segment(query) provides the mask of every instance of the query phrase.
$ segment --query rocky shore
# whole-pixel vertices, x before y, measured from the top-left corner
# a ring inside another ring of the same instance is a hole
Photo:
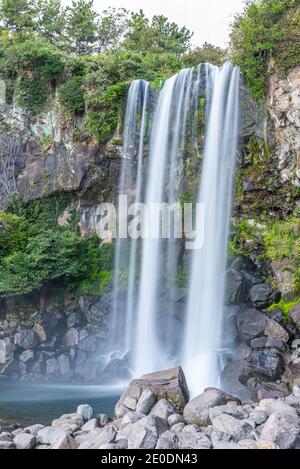
[[[143,376],[141,379],[132,381],[125,390],[115,408],[115,416],[112,418],[103,414],[93,416],[93,409],[88,405],[80,405],[75,413],[64,415],[53,421],[51,426],[36,425],[7,432],[0,433],[0,449],[158,449],[300,449],[300,387],[295,385],[292,394],[285,397],[244,402],[232,395],[214,388],[208,388],[200,395],[190,400],[185,378],[181,367]]]

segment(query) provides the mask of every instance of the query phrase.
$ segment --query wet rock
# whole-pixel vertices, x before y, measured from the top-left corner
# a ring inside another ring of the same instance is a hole
[[[251,342],[251,347],[254,349],[262,349],[266,347],[267,341],[268,340],[267,337],[260,337],[253,339]]]
[[[97,337],[95,336],[90,336],[80,342],[78,346],[79,350],[86,352],[96,352],[97,348]]]
[[[123,359],[114,359],[109,362],[109,363],[105,368],[103,371],[102,375],[102,379],[107,380],[105,379],[120,381],[120,380],[124,380],[125,381],[130,379],[131,377],[131,373]]]
[[[18,359],[24,363],[27,363],[32,360],[33,360],[34,356],[34,352],[31,350],[24,350],[26,351],[22,352]]]
[[[244,277],[242,273],[232,269],[226,273],[226,282],[225,299],[225,303],[229,305],[232,304],[238,304],[242,302],[246,299],[246,282]]]
[[[10,360],[2,367],[0,373],[9,377],[18,377],[20,372],[20,364],[18,360],[14,359]]]
[[[192,425],[187,425],[178,436],[178,449],[210,449],[212,445],[211,440],[200,431],[199,427]]]
[[[271,383],[262,382],[256,378],[252,378],[248,381],[247,386],[250,391],[251,397],[254,401],[260,401],[264,399],[275,398],[280,398],[285,397],[289,395],[289,391],[287,387],[284,383],[279,384],[275,383]]]
[[[228,402],[233,401],[238,401],[237,399],[217,389],[209,388],[202,394],[198,396],[192,400],[186,405],[184,409],[183,416],[187,424],[193,424],[205,427],[211,423],[209,415],[209,409],[217,406],[224,405]]]
[[[82,405],[78,406],[77,410],[77,414],[81,416],[83,419],[87,421],[92,419],[93,415],[93,410],[91,406],[87,404]]]
[[[70,361],[68,356],[64,354],[63,354],[59,356],[57,360],[58,364],[59,373],[63,376],[67,375],[70,371]]]
[[[297,327],[298,331],[300,331],[300,303],[296,304],[291,310],[289,314],[289,316],[293,322]]]
[[[289,339],[289,335],[287,331],[279,324],[273,320],[269,319],[266,326],[265,331],[265,335],[272,338],[286,343]]]
[[[275,350],[271,349],[272,350],[261,350],[252,353],[248,359],[243,361],[243,365],[239,375],[239,379],[242,384],[246,386],[250,378],[254,378],[259,377],[265,381],[270,380],[274,381],[278,380],[281,376],[283,372],[284,368],[284,361],[281,354]]]
[[[47,341],[47,338],[46,333],[43,327],[39,324],[35,324],[33,327],[33,331],[37,337],[40,342],[42,343]]]
[[[15,334],[14,339],[14,343],[21,348],[25,350],[29,349],[33,349],[34,347],[38,345],[38,340],[36,335],[32,329],[22,329],[21,331]]]
[[[26,449],[33,449],[36,443],[36,438],[32,435],[28,433],[20,433],[15,437],[13,441],[17,449],[25,450]]]
[[[249,309],[237,316],[237,325],[239,333],[241,339],[246,341],[250,341],[254,339],[263,335],[267,324],[268,317],[256,309]]]
[[[57,359],[53,358],[47,360],[46,365],[46,373],[49,374],[56,374],[58,372],[59,368]]]
[[[10,338],[6,337],[8,338],[2,339],[0,341],[0,364],[4,364],[10,359],[13,357],[13,353],[15,349],[15,347],[13,343],[11,342]]]
[[[70,347],[71,348],[77,346],[79,342],[79,337],[78,332],[75,328],[71,328],[69,331],[68,330],[64,336],[63,341],[63,342],[66,347]]]
[[[279,292],[267,284],[258,284],[253,286],[250,290],[250,299],[253,305],[259,309],[263,309],[267,308],[278,301],[279,301],[280,297]]]

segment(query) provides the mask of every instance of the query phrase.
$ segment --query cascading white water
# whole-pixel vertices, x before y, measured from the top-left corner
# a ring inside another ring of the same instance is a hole
[[[149,99],[149,91],[150,87],[149,83],[143,80],[134,80],[131,84],[128,93],[124,124],[123,145],[123,156],[119,184],[119,196],[126,195],[130,201],[139,201],[141,197],[142,189],[144,145],[147,126],[147,115]],[[136,241],[128,239],[122,234],[118,233],[115,249],[114,274],[113,287],[113,303],[112,308],[113,312],[112,329],[113,333],[112,338],[113,352],[125,353],[130,349],[134,335],[133,318],[134,288],[136,272],[137,254]],[[127,291],[124,309],[124,291]],[[135,196],[131,195],[135,192]]]
[[[199,393],[204,387],[218,385],[221,359],[225,263],[238,135],[239,113],[239,69],[227,63],[221,69],[207,64],[191,69],[186,69],[168,80],[160,93],[152,122],[148,115],[150,85],[142,80],[133,81],[129,91],[125,118],[124,139],[124,157],[121,170],[119,194],[130,195],[129,202],[144,202],[147,209],[143,230],[146,236],[141,240],[117,238],[116,246],[113,308],[114,320],[113,351],[119,351],[123,355],[131,349],[134,353],[133,374],[137,376],[182,362],[192,394]],[[155,204],[169,204],[178,203],[181,195],[187,154],[194,148],[199,172],[204,121],[206,129],[198,202],[205,205],[204,247],[191,252],[187,308],[186,315],[182,303],[179,323],[174,300],[169,300],[176,291],[174,281],[178,273],[179,253],[183,243],[173,238],[163,239],[157,228],[161,221],[149,209]],[[148,123],[152,128],[150,137],[146,171],[144,171],[144,146]]]
[[[221,69],[207,65],[207,126],[204,157],[198,202],[203,204],[205,212],[204,244],[201,249],[193,251],[189,287],[189,292],[183,348],[183,365],[192,395],[199,394],[206,386],[218,386],[221,369],[221,361],[225,265],[232,196],[232,190],[237,148],[239,121],[239,81],[240,73],[238,69],[227,62]]]
[[[139,299],[136,319],[137,323],[135,350],[135,367],[134,371],[136,376],[168,365],[168,337],[172,337],[172,330],[165,331],[165,344],[158,340],[158,306],[160,295],[159,283],[171,276],[176,277],[177,263],[174,239],[168,239],[165,257],[164,248],[165,244],[161,237],[156,238],[153,231],[157,229],[158,221],[149,210],[155,204],[179,202],[179,190],[178,183],[183,162],[183,148],[187,115],[190,108],[195,84],[194,75],[195,69],[184,69],[177,75],[167,80],[160,94],[155,114],[151,136],[148,174],[146,196],[145,201],[149,216],[146,220],[145,227],[146,236],[143,241],[141,271],[139,289]],[[166,321],[165,328],[170,327],[170,322]],[[168,311],[169,317],[173,311]]]

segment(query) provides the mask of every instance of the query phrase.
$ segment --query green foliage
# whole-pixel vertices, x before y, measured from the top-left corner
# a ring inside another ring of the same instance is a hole
[[[61,51],[40,37],[33,39],[29,39],[24,42],[12,45],[1,51],[3,55],[0,61],[0,70],[5,76],[15,79],[14,99],[16,105],[27,108],[34,116],[39,114],[43,109],[46,102],[51,92],[51,87],[64,71],[64,60]]]
[[[0,21],[3,23],[4,27],[9,29],[13,33],[21,33],[25,34],[32,31],[34,28],[34,19],[36,12],[36,6],[34,1],[22,0],[1,0],[0,5]]]
[[[247,83],[252,95],[255,99],[260,100],[264,98],[268,67],[270,58],[273,58],[278,68],[286,72],[293,66],[298,64],[300,59],[299,31],[300,25],[299,10],[296,12],[296,8],[299,4],[298,0],[256,0],[247,4],[244,12],[236,17],[233,27],[231,36],[232,42],[232,55],[233,59],[241,68],[245,75]]]
[[[281,299],[279,303],[274,304],[269,307],[268,310],[271,312],[278,308],[281,310],[286,320],[289,320],[289,314],[291,310],[294,306],[300,302],[300,298],[298,298],[291,301],[286,301],[282,299]]]
[[[0,257],[5,257],[9,255],[15,251],[22,250],[26,242],[27,238],[26,226],[23,218],[16,215],[2,212],[0,212]]]
[[[265,226],[258,223],[253,220],[239,220],[234,223],[233,229],[234,233],[230,241],[229,246],[229,251],[230,255],[244,255],[246,256],[251,254],[254,252],[262,253],[264,249],[263,236],[265,230]]]
[[[294,285],[295,290],[300,290],[300,223],[298,217],[292,217],[287,220],[281,220],[273,223],[265,234],[264,239],[266,250],[266,254],[268,258],[274,261],[281,261],[286,262],[287,268],[293,273]]]
[[[183,61],[184,66],[188,67],[192,67],[201,63],[209,63],[213,65],[220,66],[225,62],[226,58],[226,51],[219,47],[217,47],[209,43],[204,43],[202,47],[198,47],[194,49],[188,53],[184,56]]]
[[[92,54],[93,50],[93,44],[95,44],[97,27],[96,22],[97,14],[93,8],[93,0],[72,0],[72,7],[67,9],[67,35],[70,41],[72,50],[77,54],[82,55]]]
[[[99,294],[104,291],[111,279],[113,247],[107,244],[101,244],[96,235],[86,238],[81,238],[77,232],[73,223],[66,228],[62,228],[57,225],[57,218],[67,206],[69,198],[63,195],[59,197],[52,196],[25,204],[17,200],[10,206],[8,213],[0,213],[0,266],[1,270],[0,287],[0,296],[26,294],[39,289],[44,285],[58,281],[61,287],[81,292],[89,290]]]
[[[161,15],[155,15],[151,21],[147,18],[142,10],[139,11],[141,12],[132,14],[129,24],[129,30],[124,45],[127,48],[131,50],[135,50],[143,54],[147,52],[156,53],[167,52],[171,52],[179,56],[184,53],[189,49],[191,39],[193,34],[185,27],[181,28],[176,24],[172,22],[169,22],[167,18]]]
[[[84,89],[84,78],[80,76],[76,76],[61,85],[58,89],[58,94],[60,102],[62,108],[65,113],[70,115],[83,113],[85,108]]]
[[[37,19],[35,24],[37,29],[38,33],[48,41],[54,44],[59,45],[64,45],[66,41],[65,30],[65,9],[61,5],[61,0],[38,0],[37,5]]]
[[[98,22],[97,30],[96,51],[99,53],[106,51],[117,45],[122,39],[128,29],[128,25],[129,13],[126,9],[122,8],[109,8],[103,12],[99,21]]]

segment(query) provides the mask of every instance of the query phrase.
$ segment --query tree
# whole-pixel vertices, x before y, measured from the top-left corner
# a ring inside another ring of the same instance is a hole
[[[161,15],[153,17],[151,23],[142,10],[138,13],[133,13],[129,23],[129,31],[127,35],[124,44],[127,48],[138,51],[145,54],[150,52],[155,53],[170,52],[179,56],[188,50],[190,46],[190,42],[193,34],[185,27],[180,27],[175,23],[171,22],[165,17]]]
[[[93,52],[96,39],[97,28],[97,24],[96,22],[98,15],[93,9],[93,0],[72,0],[72,7],[67,8],[67,34],[70,41],[72,50],[79,55],[87,55]]]
[[[63,41],[64,32],[65,26],[65,9],[63,9],[61,4],[61,0],[38,0],[37,7],[38,5],[38,18],[36,27],[38,32],[44,37],[51,42],[57,45],[61,45]]]
[[[11,34],[12,33],[25,33],[29,32],[33,30],[35,25],[36,7],[36,1],[18,0],[1,0],[0,5],[0,20],[5,28],[9,30]]]
[[[122,39],[128,29],[128,19],[129,13],[126,9],[122,8],[117,9],[113,8],[104,11],[98,23],[97,34],[97,44],[96,48],[98,53],[105,51],[114,46]]]
[[[226,50],[215,46],[209,43],[204,43],[202,47],[198,47],[189,52],[183,59],[184,65],[187,67],[191,67],[201,63],[209,63],[213,65],[221,66],[225,62],[226,58]]]

